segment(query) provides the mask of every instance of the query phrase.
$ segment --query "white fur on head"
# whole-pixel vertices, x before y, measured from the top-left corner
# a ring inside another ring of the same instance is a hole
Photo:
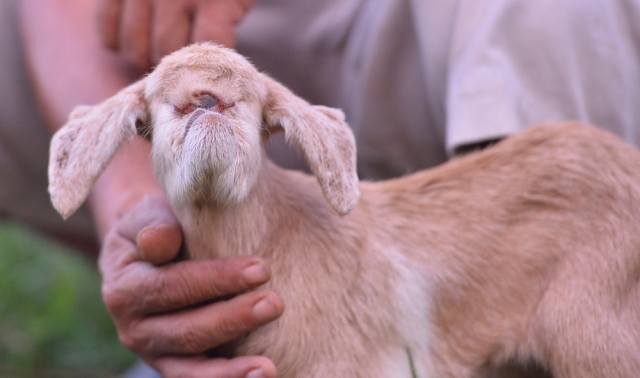
[[[355,140],[352,132],[346,123],[343,112],[339,110],[322,106],[312,106],[266,75],[262,75],[267,88],[267,96],[263,112],[265,121],[270,129],[275,130],[282,128],[288,141],[301,151],[319,183],[325,197],[332,207],[341,215],[348,214],[357,204],[359,196],[358,180],[356,166],[356,153]]]
[[[136,134],[136,123],[146,122],[147,116],[146,105],[142,97],[145,81],[141,80],[122,90],[118,94],[95,106],[82,106],[75,109],[67,123],[56,133],[51,142],[48,173],[49,179],[49,191],[53,205],[65,219],[78,209],[87,197],[91,188],[121,144]]]
[[[164,58],[159,66],[148,78],[149,82],[144,96],[149,100],[153,123],[153,159],[156,176],[173,204],[234,206],[244,199],[252,188],[258,176],[262,158],[261,135],[261,97],[264,90],[256,79],[257,71],[248,61],[232,50],[208,44],[195,44]],[[214,98],[219,106],[208,108],[198,105],[203,95]],[[189,112],[180,111],[186,107],[192,107]]]
[[[339,214],[344,215],[354,209],[359,197],[354,138],[341,111],[321,106],[311,106],[284,87],[256,70],[247,60],[232,50],[210,44],[195,44],[182,49],[164,58],[154,72],[99,105],[79,108],[72,114],[69,121],[52,139],[49,172],[50,183],[49,190],[55,207],[65,218],[74,212],[86,198],[91,187],[120,145],[136,133],[136,122],[152,122],[152,153],[156,176],[173,204],[203,205],[207,204],[234,205],[243,200],[255,184],[261,165],[263,120],[270,131],[284,130],[288,140],[302,152],[317,178],[326,199]]]

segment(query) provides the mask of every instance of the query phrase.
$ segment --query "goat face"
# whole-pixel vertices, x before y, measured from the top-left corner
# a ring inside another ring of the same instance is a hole
[[[354,138],[341,111],[321,106],[312,106],[269,77],[257,71],[246,59],[229,49],[211,44],[196,44],[182,49],[164,58],[154,72],[98,105],[77,107],[71,115],[69,121],[52,139],[49,170],[49,189],[54,207],[65,217],[74,212],[86,198],[91,187],[120,145],[136,133],[146,136],[152,141],[153,161],[157,177],[173,204],[201,204],[234,205],[246,197],[256,180],[261,165],[263,140],[269,134],[283,130],[288,141],[300,150],[317,178],[327,200],[339,214],[343,215],[355,208],[359,195],[355,159],[356,154]]]
[[[156,70],[146,78],[147,84],[144,93],[152,123],[151,132],[153,160],[157,178],[173,203],[234,205],[244,199],[256,180],[261,163],[261,135],[266,132],[263,122],[262,108],[267,96],[267,90],[259,74],[245,59],[222,48],[205,45],[198,45],[184,50],[182,54],[168,56]]]

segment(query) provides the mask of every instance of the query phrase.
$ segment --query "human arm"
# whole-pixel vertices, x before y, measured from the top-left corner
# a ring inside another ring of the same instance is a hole
[[[67,121],[68,116],[77,105],[98,103],[137,78],[137,73],[120,59],[101,47],[92,22],[95,5],[93,1],[54,1],[24,0],[20,12],[24,47],[28,69],[37,99],[46,121],[45,125],[52,134]],[[162,194],[153,176],[149,159],[149,146],[140,139],[136,139],[123,146],[96,184],[89,199],[101,240],[112,224],[146,194]]]
[[[268,378],[275,375],[274,365],[264,357],[252,356],[231,360],[203,359],[202,352],[248,332],[258,326],[276,318],[282,313],[282,301],[275,293],[268,291],[252,291],[229,300],[213,302],[222,295],[233,294],[258,286],[269,279],[268,266],[261,260],[244,258],[222,261],[192,262],[167,263],[177,256],[183,237],[164,197],[156,197],[153,207],[147,201],[132,209],[145,195],[162,193],[152,174],[148,144],[139,138],[121,148],[96,184],[89,200],[103,244],[100,261],[106,304],[113,316],[121,338],[127,346],[166,376],[205,376],[244,377],[249,371],[260,368]],[[93,23],[98,2],[86,0],[22,0],[21,20],[26,56],[35,90],[50,132],[54,132],[66,122],[67,116],[76,105],[96,103],[111,95],[137,77],[137,73],[117,56],[102,48]],[[244,268],[267,272],[252,278]],[[188,329],[175,327],[176,323],[186,325]],[[201,304],[196,311],[192,305]]]

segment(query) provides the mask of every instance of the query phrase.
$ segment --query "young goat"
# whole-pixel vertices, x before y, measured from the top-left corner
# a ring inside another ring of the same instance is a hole
[[[540,125],[479,153],[456,159],[439,167],[394,180],[357,184],[354,139],[340,111],[306,103],[230,50],[206,43],[187,47],[165,58],[154,72],[97,106],[78,108],[52,141],[50,167],[50,192],[55,208],[66,217],[77,209],[120,144],[146,127],[157,178],[165,190],[185,233],[187,257],[195,259],[219,258],[234,253],[258,254],[268,260],[274,274],[268,286],[280,294],[288,307],[281,318],[230,344],[231,355],[264,354],[274,361],[282,377],[453,377],[480,377],[492,366],[510,360],[539,363],[559,378],[614,377],[640,378],[640,153],[612,135],[593,127],[574,123]],[[278,168],[266,158],[262,145],[270,134],[281,131],[303,154],[316,177]]]

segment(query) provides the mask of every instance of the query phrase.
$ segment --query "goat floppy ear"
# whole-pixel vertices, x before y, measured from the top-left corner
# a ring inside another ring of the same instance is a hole
[[[295,95],[283,86],[267,76],[263,74],[267,89],[267,95],[263,111],[263,116],[269,130],[275,131],[281,128],[285,133],[286,140],[301,152],[315,175],[328,202],[341,215],[347,215],[356,205],[359,197],[358,180],[356,168],[356,154],[355,139],[352,132],[346,123],[342,111],[322,106],[313,106]]]
[[[87,197],[91,188],[120,145],[137,133],[136,123],[147,121],[147,105],[143,98],[145,83],[143,79],[122,90],[114,96],[95,106],[79,106],[72,113],[68,121],[53,137],[51,143],[48,173],[49,177],[49,192],[54,207],[65,219],[78,209]]]

